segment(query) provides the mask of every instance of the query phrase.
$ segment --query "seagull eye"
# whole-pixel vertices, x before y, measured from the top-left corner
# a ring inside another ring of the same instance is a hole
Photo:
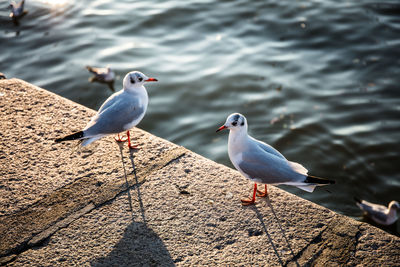
[[[134,78],[130,76],[130,80],[133,85],[135,82]]]
[[[231,123],[233,124],[231,125],[236,126],[237,124],[237,122],[235,121]]]
[[[140,75],[138,79],[141,83],[143,79]]]

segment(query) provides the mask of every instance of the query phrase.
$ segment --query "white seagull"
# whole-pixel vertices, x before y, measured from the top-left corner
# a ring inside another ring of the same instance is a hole
[[[20,1],[22,2],[16,3],[12,3],[8,6],[11,8],[11,12],[9,16],[14,19],[18,19],[18,18],[23,16],[26,12],[24,9],[25,0]]]
[[[131,145],[129,130],[138,124],[144,116],[148,105],[148,95],[143,83],[158,81],[154,78],[150,78],[138,71],[132,71],[127,74],[123,81],[123,89],[111,95],[101,106],[96,115],[94,115],[83,130],[55,140],[55,142],[59,142],[71,140],[81,140],[81,145],[85,146],[105,136],[113,134],[118,134],[118,138],[117,141],[123,141],[119,136],[120,132],[126,131],[129,148],[135,148],[136,147]]]
[[[99,68],[88,66],[86,66],[89,72],[93,73],[94,75],[91,80],[96,80],[102,82],[113,82],[115,78],[115,74],[110,67],[103,68]]]
[[[278,151],[271,146],[248,135],[247,131],[248,127],[246,118],[242,114],[236,113],[229,115],[224,125],[219,128],[217,132],[224,129],[229,129],[228,151],[229,157],[234,166],[241,174],[255,183],[254,187],[252,199],[241,199],[243,205],[249,205],[255,203],[256,192],[258,192],[257,196],[263,197],[267,196],[267,184],[272,184],[276,185],[281,184],[292,185],[308,192],[312,192],[316,186],[321,185],[334,184],[334,181],[307,175],[308,170],[298,163],[289,161]],[[257,183],[265,184],[265,192],[257,191]]]
[[[400,206],[399,202],[395,201],[391,201],[388,206],[389,207],[386,207],[382,205],[371,203],[364,200],[361,200],[357,198],[355,198],[356,203],[361,210],[364,211],[365,215],[367,216],[377,223],[386,226],[394,224],[399,217],[400,210]]]

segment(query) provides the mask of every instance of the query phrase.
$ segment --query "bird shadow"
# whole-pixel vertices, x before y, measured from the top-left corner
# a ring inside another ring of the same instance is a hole
[[[123,237],[114,245],[112,250],[108,255],[94,259],[90,264],[92,266],[175,266],[174,262],[170,254],[165,245],[158,235],[151,229],[147,227],[147,225],[141,222],[132,221],[132,223],[125,229]]]
[[[160,237],[153,230],[148,227],[145,216],[144,207],[140,190],[140,184],[137,179],[136,170],[134,162],[133,149],[129,150],[130,154],[129,156],[132,167],[132,172],[135,176],[135,180],[136,184],[132,186],[129,185],[126,174],[126,169],[123,154],[123,149],[124,142],[117,142],[120,150],[122,163],[123,165],[130,208],[132,215],[132,222],[125,230],[123,237],[119,240],[117,244],[113,246],[113,250],[106,256],[98,258],[91,262],[90,263],[91,266],[175,266],[174,261]],[[138,199],[142,218],[141,222],[135,220],[132,207],[132,199],[130,193],[130,188],[136,187],[138,195]]]
[[[123,152],[123,146],[125,142],[117,142],[119,141],[115,142],[118,144],[120,152],[121,158],[124,174],[125,181],[128,198],[130,210],[132,213],[132,218],[134,219],[133,207],[132,200],[131,192],[130,188],[135,187],[137,191],[137,193],[140,209],[143,223],[146,225],[147,224],[146,220],[144,207],[140,190],[140,185],[141,185],[138,181],[137,175],[136,172],[136,167],[134,163],[134,157],[133,155],[134,149],[129,148],[130,154],[129,156],[132,167],[132,173],[134,174],[135,180],[135,185],[131,186],[127,178],[127,174]]]
[[[132,168],[132,172],[134,175],[136,184],[135,185],[137,192],[138,199],[142,217],[143,223],[146,224],[145,212],[141,194],[140,189],[140,185],[141,185],[138,181],[137,175],[136,172],[136,167],[134,163],[134,156],[133,154],[135,150],[130,148],[129,149],[130,155],[129,157],[131,162]]]
[[[125,181],[128,198],[130,210],[132,212],[132,216],[133,216],[133,212],[132,199],[130,192],[130,187],[129,182],[127,178],[127,174],[126,170],[124,157],[123,152],[123,148],[124,142],[118,141],[116,141],[117,145],[118,145],[121,157],[121,160],[123,168]]]
[[[271,211],[276,221],[282,235],[286,242],[287,246],[290,251],[293,260],[296,265],[296,266],[300,266],[296,259],[295,253],[294,252],[286,235],[286,233],[282,226],[280,221],[276,214],[274,209],[269,198],[269,196],[268,195],[265,199],[265,200]],[[282,266],[287,266],[288,262],[285,265],[284,263],[281,256],[278,251],[275,244],[274,243],[271,236],[268,231],[267,227],[264,221],[264,217],[263,216],[255,205],[252,208],[260,222],[260,223],[268,238],[274,250],[274,251],[278,258],[279,262]]]

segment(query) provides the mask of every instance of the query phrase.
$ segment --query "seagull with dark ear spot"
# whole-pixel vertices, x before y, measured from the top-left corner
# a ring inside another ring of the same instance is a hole
[[[234,166],[242,175],[255,183],[251,199],[241,199],[243,205],[250,205],[255,203],[256,195],[260,197],[265,197],[268,195],[267,188],[267,184],[272,184],[276,185],[281,184],[292,185],[308,192],[313,192],[316,186],[331,184],[335,181],[308,175],[308,170],[298,163],[289,161],[278,151],[271,146],[248,135],[247,130],[248,130],[247,119],[241,114],[235,113],[229,115],[224,125],[222,125],[216,132],[226,129],[230,129],[228,144],[228,151],[229,157]],[[257,190],[257,183],[265,184],[265,192]]]
[[[150,82],[156,82],[157,79],[148,77],[142,73],[137,71],[132,71],[127,74],[123,81],[123,89],[111,95],[101,106],[96,115],[94,115],[83,130],[74,133],[61,138],[56,139],[55,142],[60,142],[72,140],[80,140],[82,146],[86,146],[95,141],[107,135],[118,134],[116,141],[122,142],[126,140],[120,138],[119,133],[126,131],[128,144],[129,148],[133,149],[136,148],[131,142],[129,130],[138,124],[142,119],[146,112],[148,104],[148,95],[143,83]]]

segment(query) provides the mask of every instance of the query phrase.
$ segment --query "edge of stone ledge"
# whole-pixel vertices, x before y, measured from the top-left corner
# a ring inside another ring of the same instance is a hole
[[[13,78],[4,79],[0,80],[0,83],[19,83],[24,84],[30,87],[34,87],[37,90],[43,93],[48,94],[52,96],[56,99],[62,99],[62,101],[65,101],[83,108],[83,109],[87,109],[91,111],[96,112],[96,111],[81,104],[73,101],[67,98],[53,92],[45,89],[33,84],[21,79],[13,77]]]

